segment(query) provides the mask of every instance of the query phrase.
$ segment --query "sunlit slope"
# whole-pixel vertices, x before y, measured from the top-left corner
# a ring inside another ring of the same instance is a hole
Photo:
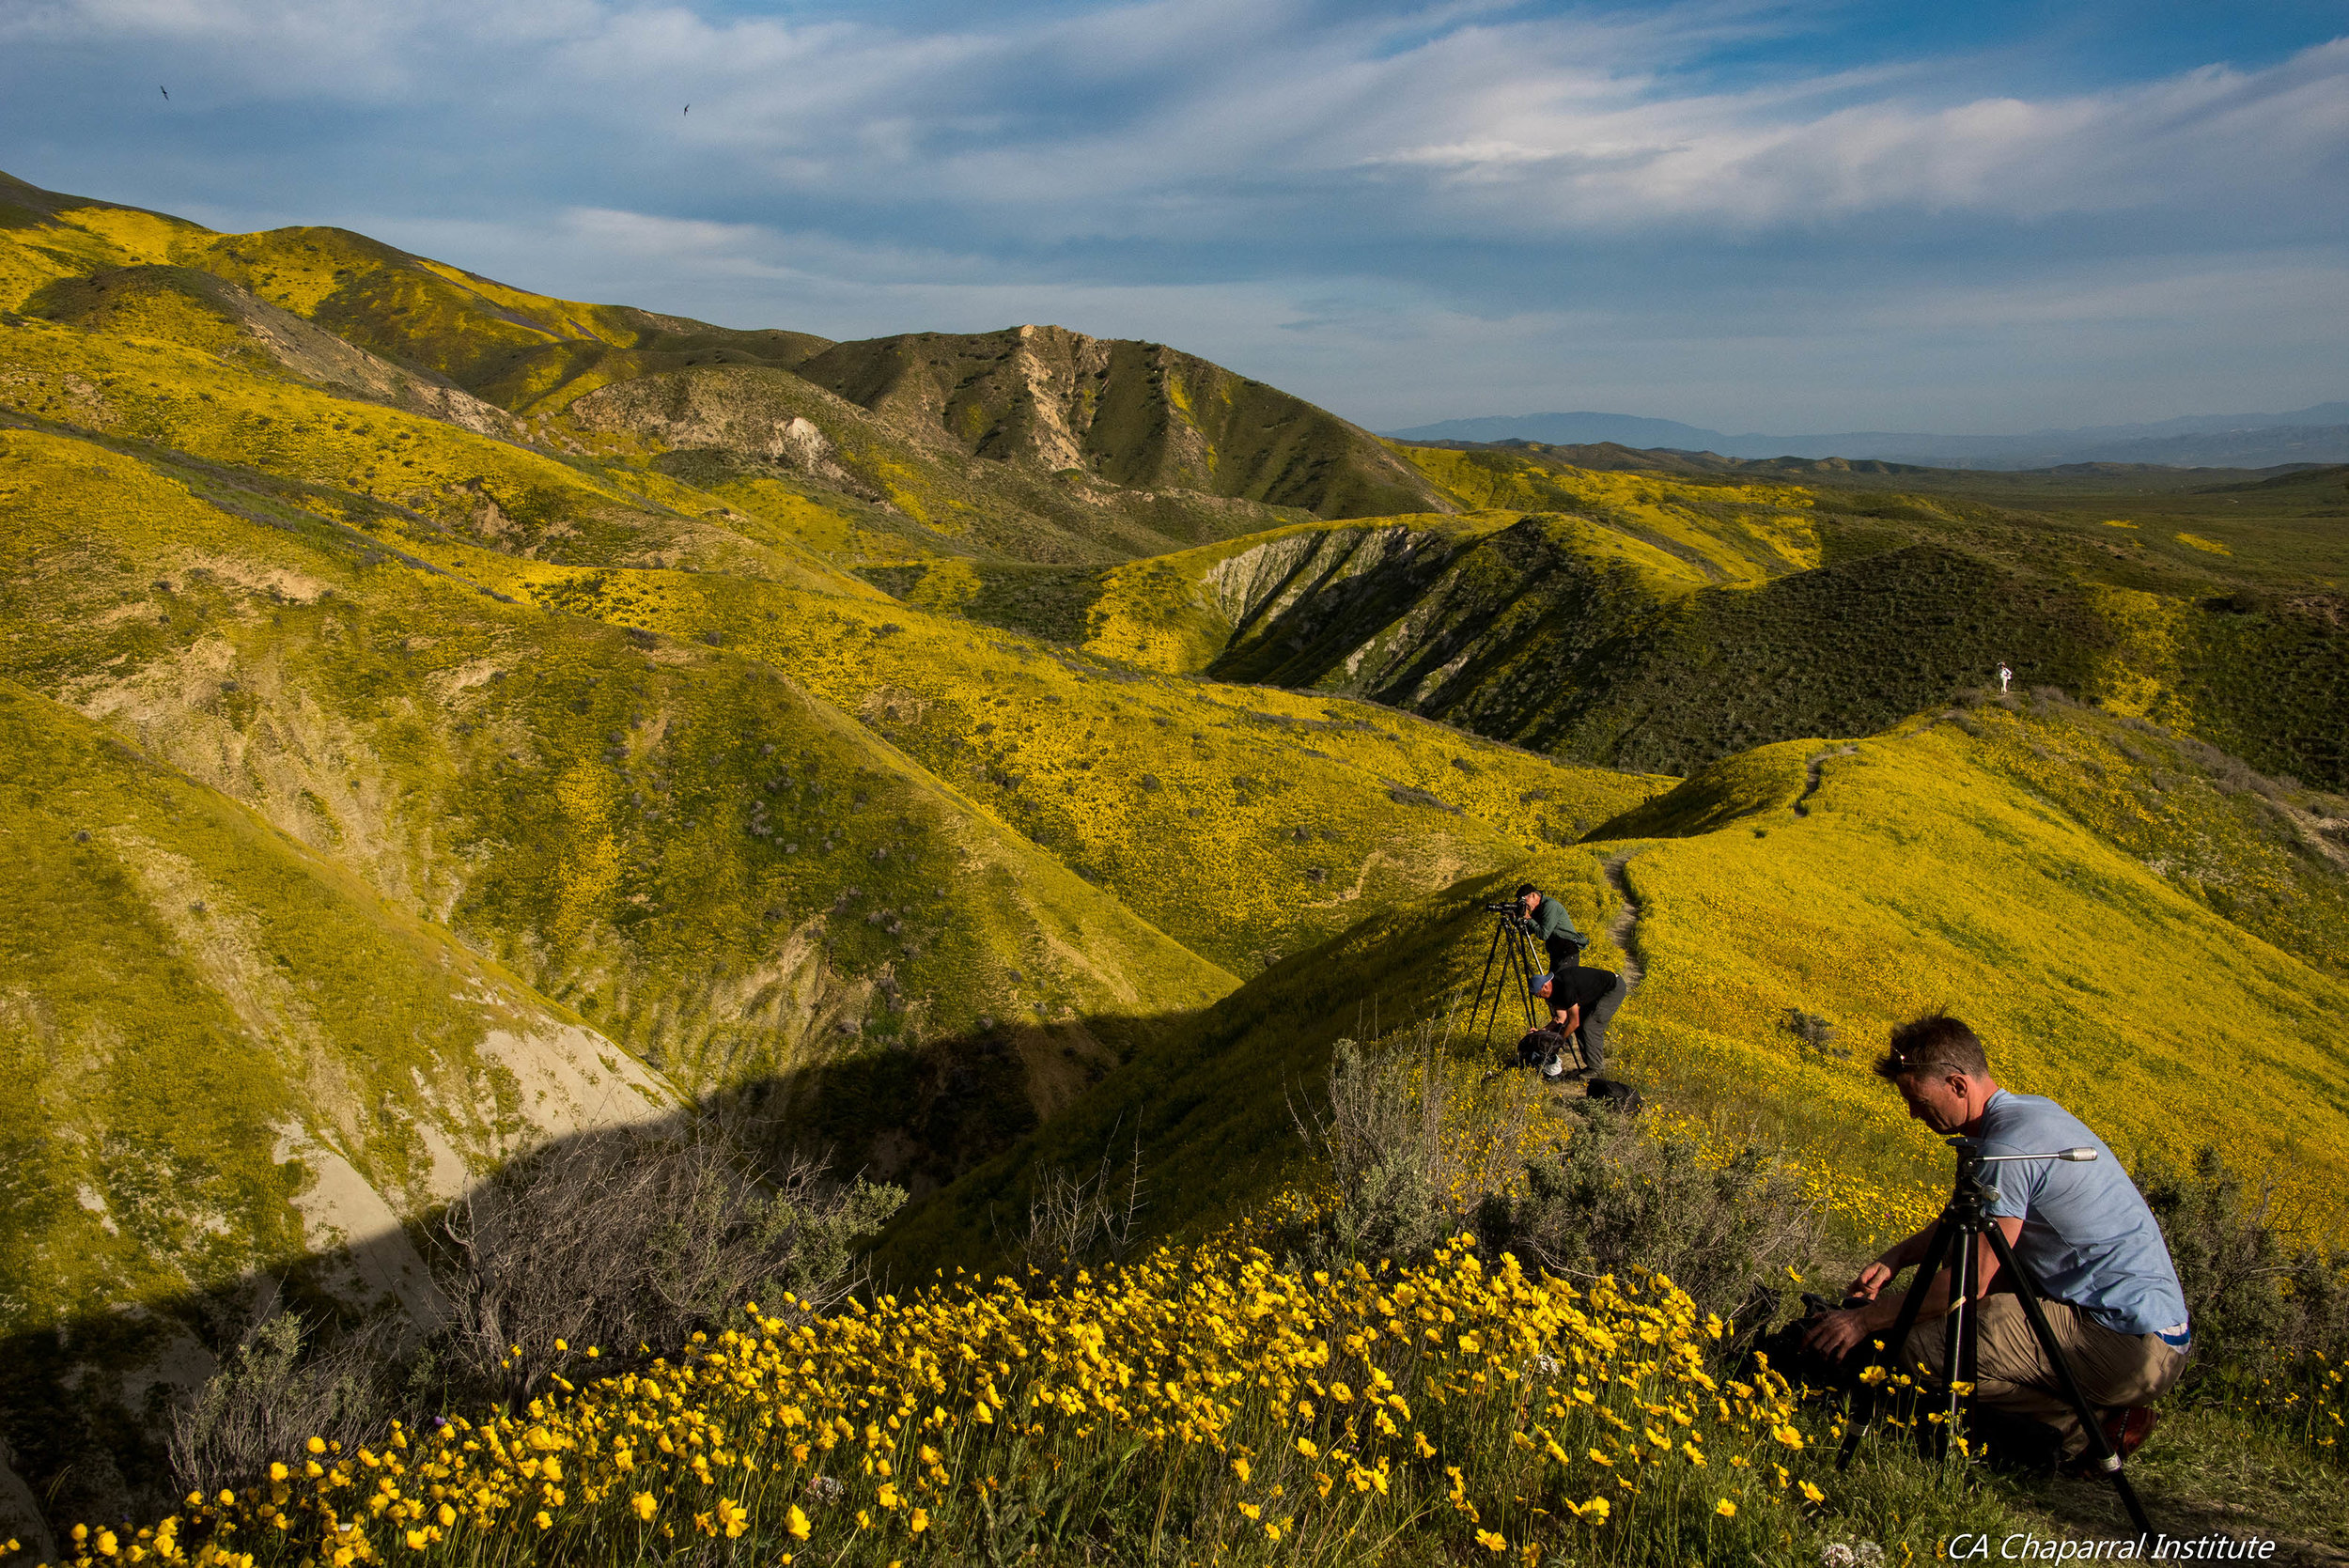
[[[2216,913],[2341,979],[2349,979],[2349,799],[2259,775],[2232,756],[2142,719],[2071,706],[2042,694],[2015,709],[1993,704],[1946,715],[1976,736],[1975,755]]]
[[[551,562],[658,564],[806,582],[834,592],[871,596],[872,589],[834,570],[786,536],[745,526],[708,497],[652,474],[616,475],[432,417],[347,398],[281,374],[223,362],[201,349],[155,337],[118,337],[41,318],[0,320],[0,409],[57,428],[91,432],[258,472],[304,489],[306,504],[352,520],[418,521],[461,532],[498,551]],[[169,293],[153,302],[161,308],[182,297]]]
[[[61,321],[114,338],[150,338],[182,345],[266,375],[278,374],[460,426],[475,433],[523,442],[530,434],[511,416],[444,380],[395,365],[209,272],[187,267],[143,265],[54,280],[29,295],[21,307],[23,314]]]
[[[2002,1082],[2071,1104],[2125,1157],[2209,1141],[2240,1170],[2286,1172],[2300,1203],[2331,1204],[2349,1168],[2349,1044],[2341,1032],[2349,984],[2231,921],[2140,859],[2143,840],[2084,821],[2033,772],[2098,766],[2123,816],[2158,790],[2160,765],[2132,762],[2064,719],[2041,721],[1990,707],[1964,720],[1926,720],[1846,746],[1791,741],[1727,760],[1608,831],[1641,913],[1637,942],[1648,977],[1624,1022],[1642,1066],[1687,1094],[1771,1115],[1816,1148],[1843,1150],[1855,1173],[1888,1178],[1938,1157],[1866,1068],[1892,1022],[1947,1005],[1983,1034]],[[2205,870],[2217,882],[2257,878],[2274,846],[2227,841],[2220,822],[2204,844]],[[1840,1032],[1850,1060],[1824,1058],[1778,1024],[1788,1007],[1822,1016]],[[2310,952],[2338,964],[2337,935]],[[1686,828],[1694,837],[1633,837]]]
[[[135,445],[190,450],[218,466],[180,473],[232,509],[327,519],[358,528],[367,549],[429,564],[488,593],[743,649],[798,672],[852,709],[879,695],[882,723],[963,790],[1219,962],[1248,968],[1350,923],[1360,907],[1436,884],[1543,840],[1569,837],[1658,786],[1634,779],[1569,769],[1368,710],[1333,716],[1327,705],[1269,697],[1235,716],[1228,697],[1198,708],[1188,682],[1172,687],[1174,707],[1146,721],[1099,699],[1124,686],[1123,673],[1094,667],[1084,675],[1100,719],[1090,737],[1057,721],[1058,692],[1037,691],[1022,723],[990,716],[973,697],[1024,660],[1057,673],[1065,667],[1033,644],[979,642],[966,627],[914,616],[783,540],[761,546],[753,518],[727,506],[693,509],[695,493],[656,474],[623,474],[329,396],[317,388],[227,366],[182,346],[23,320],[3,330],[21,371],[5,393],[27,417],[111,433]],[[1179,766],[1151,766],[1170,726],[1188,717],[1193,737]],[[893,727],[887,689],[919,693],[926,722]],[[1338,754],[1340,729],[1363,739],[1354,767],[1325,775],[1319,758]],[[583,562],[675,562],[695,572],[581,570]],[[779,590],[787,582],[816,596],[812,603]],[[888,641],[889,653],[872,658],[862,642]]]
[[[86,198],[45,192],[0,175],[0,307],[11,308],[46,280],[144,263],[198,267],[370,351],[443,377],[503,406],[518,408],[558,389],[697,363],[793,364],[829,340],[786,331],[740,332],[636,309],[562,300],[504,286],[345,230],[302,227],[226,236],[191,223]]]
[[[2186,731],[2274,772],[2349,788],[2349,631],[2341,587],[2349,576],[2342,475],[2331,471],[2229,486],[2157,470],[1992,475],[1828,461],[1719,462],[1709,476],[1673,455],[1613,452],[1617,462],[1647,461],[1651,473],[1590,472],[1579,448],[1397,448],[1468,505],[1554,508],[1663,535],[1695,528],[1752,555],[1736,538],[1750,506],[1767,536],[1771,510],[1809,511],[1817,565],[1859,569],[1874,557],[1900,557],[1873,569],[1885,587],[1839,613],[1878,647],[1906,648],[1921,641],[1985,671],[2003,659],[2028,686],[2054,685]],[[1700,635],[1672,661],[1699,663],[1718,644],[1740,665],[1799,662],[1840,648],[1799,602],[1751,607],[1713,627],[1719,598],[1690,607]],[[1921,706],[1942,696],[1903,678],[1893,705],[1805,723],[1802,713],[1764,697],[1762,735],[1859,730],[1887,722],[1903,702]],[[1982,570],[1953,583],[1921,582],[1913,565],[1954,551]],[[1984,601],[2017,596],[2026,602],[2017,626],[1983,614]],[[1733,565],[1716,545],[1710,567]],[[2076,683],[2084,659],[2093,678]]]
[[[1108,569],[1087,585],[1086,646],[1149,666],[1368,698],[1559,755],[1682,773],[1747,746],[1810,734],[1866,732],[1983,685],[2003,660],[2030,687],[2046,686],[2190,733],[2274,770],[2336,788],[2349,783],[2349,642],[2318,597],[2298,607],[2242,596],[2194,599],[2119,586],[2069,561],[2010,566],[1968,533],[1885,535],[1882,520],[1822,511],[1788,487],[1680,484],[1656,475],[1545,472],[1524,498],[1563,499],[1562,477],[1575,477],[1586,513],[1494,513],[1290,527]]]
[[[0,433],[8,570],[0,596],[0,666],[229,795],[363,877],[388,901],[501,960],[692,1090],[756,1092],[773,1111],[856,1143],[922,1122],[950,1063],[979,1072],[944,1099],[946,1121],[914,1147],[893,1142],[897,1173],[944,1172],[1016,1130],[1131,1046],[1127,1032],[1220,995],[1231,981],[770,667],[701,644],[683,644],[499,600],[354,529],[289,508],[258,520],[208,504],[175,474],[60,436]]]
[[[9,1242],[0,1256],[0,1331],[11,1335],[79,1317],[101,1322],[110,1307],[230,1288],[256,1269],[287,1266],[318,1250],[313,1281],[356,1300],[428,1292],[420,1269],[400,1270],[397,1221],[452,1196],[511,1152],[546,1134],[652,1119],[677,1104],[669,1086],[573,1017],[237,805],[138,753],[116,734],[14,684],[0,680],[0,745],[11,761],[0,787],[0,1047],[8,1090],[0,1102],[8,1179],[0,1191]],[[128,1343],[154,1336],[154,1326],[117,1320]],[[355,1260],[335,1252],[341,1241],[371,1243]]]
[[[449,564],[548,607],[724,646],[784,670],[1188,946],[1235,972],[1247,973],[1352,924],[1364,910],[1511,861],[1543,843],[1564,843],[1671,781],[1570,766],[1361,703],[1156,675],[893,604],[812,598],[710,574],[599,571],[563,578],[495,578],[499,560],[459,551]]]
[[[1808,551],[1789,511],[1777,572],[1735,587],[1640,529],[1563,514],[1478,514],[1483,525],[1460,530],[1392,525],[1291,530],[1119,571],[1094,611],[1094,646],[1189,664],[1228,626],[1228,637],[1205,667],[1216,676],[1366,697],[1545,752],[1672,772],[1787,733],[1873,729],[1981,680],[1983,649],[2000,648],[2042,680],[2086,688],[2097,677],[2094,649],[2110,639],[2087,607],[2051,587],[2013,582],[1959,552],[1918,548],[1833,567],[1797,569]],[[1188,574],[1196,586],[1185,597],[1174,580]]]
[[[1672,1116],[1725,1138],[1784,1136],[1814,1189],[1861,1239],[1921,1220],[1948,1172],[1945,1154],[1867,1068],[1892,1023],[1946,1005],[1982,1031],[2002,1082],[2072,1105],[2127,1159],[2213,1143],[2240,1172],[2280,1174],[2295,1219],[2338,1226],[2349,1150],[2339,916],[2349,878],[2254,790],[2223,797],[2211,820],[2165,815],[2163,791],[2209,787],[2192,745],[2071,709],[2008,712],[1994,706],[1952,721],[1919,720],[1870,740],[1778,744],[1722,761],[1586,844],[1381,911],[1336,939],[1257,976],[897,1227],[886,1255],[904,1269],[983,1258],[1004,1244],[983,1217],[1021,1212],[1040,1170],[1129,1158],[1138,1134],[1152,1227],[1177,1234],[1263,1201],[1302,1156],[1291,1111],[1320,1085],[1334,1037],[1367,1038],[1430,1016],[1460,1017],[1482,975],[1490,931],[1475,906],[1528,875],[1564,897],[1585,929],[1604,932],[1622,908],[1605,868],[1618,860],[1638,916],[1626,938],[1645,974],[1615,1022],[1616,1063]],[[2291,952],[2224,918],[2202,890],[2264,883],[2331,912],[2277,933],[2303,947]],[[2158,839],[2176,855],[2190,839],[2207,883],[2190,883],[2139,858]],[[1824,1017],[1838,1034],[1823,1051],[1786,1028],[1789,1008]],[[1585,962],[1620,970],[1624,955],[1602,934]]]
[[[1263,528],[1308,512],[1340,517],[1448,506],[1444,494],[1370,434],[1289,396],[1163,346],[1093,339],[1057,328],[1026,327],[976,335],[929,334],[843,345],[788,331],[737,331],[626,307],[567,301],[504,285],[344,230],[308,226],[233,235],[9,182],[14,227],[0,226],[0,304],[95,320],[85,301],[41,300],[62,283],[133,292],[143,282],[124,272],[163,266],[201,275],[405,372],[456,388],[521,417],[521,439],[618,459],[654,458],[703,480],[778,481],[797,499],[761,510],[804,543],[845,536],[849,560],[978,552],[1022,560],[1097,564]],[[677,397],[634,384],[665,374],[691,380],[692,417],[677,419]],[[778,428],[797,417],[810,425],[779,444]],[[581,408],[583,398],[617,386],[625,395]],[[614,449],[596,430],[643,438]],[[692,373],[721,369],[761,373],[708,379]]]
[[[15,310],[25,297],[51,281],[122,266],[170,261],[175,246],[204,243],[212,232],[186,220],[42,190],[0,172],[0,310]]]
[[[1597,472],[1567,466],[1507,449],[1452,450],[1394,444],[1394,450],[1464,505],[1479,509],[1570,513],[1672,555],[1705,582],[1751,585],[1785,571],[1817,566],[1821,560],[1812,493],[1797,485],[1693,483],[1653,473]]]

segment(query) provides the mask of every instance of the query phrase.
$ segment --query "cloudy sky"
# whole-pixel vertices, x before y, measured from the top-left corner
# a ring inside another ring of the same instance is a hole
[[[1221,0],[640,4],[578,0],[0,0],[0,168],[43,186],[170,210],[224,228],[339,224],[526,287],[839,337],[1036,322],[1175,343],[1385,429],[1459,415],[1599,409],[1766,432],[1896,428],[1987,432],[2294,407],[2349,396],[2349,8],[2337,0],[1898,0],[1601,5]]]

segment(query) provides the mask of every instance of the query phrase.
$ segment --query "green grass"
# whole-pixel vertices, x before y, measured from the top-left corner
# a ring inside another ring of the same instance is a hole
[[[2160,721],[2278,773],[2334,790],[2349,784],[2339,716],[2349,705],[2349,637],[2320,598],[2301,603],[2250,592],[2176,598],[2195,583],[2165,578],[2166,594],[2121,584],[2137,579],[1983,546],[1988,525],[1857,532],[1848,518],[1801,510],[1828,501],[1750,487],[1715,487],[1732,499],[1705,503],[1703,487],[1639,475],[1647,498],[1599,489],[1623,475],[1590,474],[1583,513],[1480,514],[1472,526],[1395,520],[1377,532],[1353,524],[1285,529],[1110,571],[1090,611],[1089,645],[1163,669],[1203,669],[1221,678],[1361,696],[1565,758],[1679,774],[1747,747],[1806,735],[1866,733],[1983,686],[2004,660],[2023,681]],[[1573,500],[1551,474],[1542,484],[1492,487],[1492,501]]]
[[[1947,1004],[1981,1031],[2002,1082],[2059,1098],[2097,1127],[2124,1157],[2175,1142],[2177,1105],[2239,1171],[2276,1171],[2295,1221],[2328,1230],[2341,1222],[2334,1193],[2349,1165],[2349,1108],[2340,1100],[2343,874],[2264,798],[2206,771],[2188,745],[2070,708],[2010,712],[1995,705],[1945,722],[1917,722],[1869,740],[1782,743],[1719,763],[1575,847],[1386,911],[1258,977],[1153,1047],[1013,1151],[899,1221],[888,1254],[909,1266],[941,1250],[964,1262],[989,1247],[984,1215],[1024,1212],[1028,1185],[1045,1166],[1085,1168],[1139,1135],[1144,1170],[1158,1185],[1152,1221],[1178,1234],[1245,1210],[1302,1155],[1287,1107],[1321,1084],[1331,1044],[1464,1008],[1480,977],[1488,933],[1474,907],[1527,876],[1564,895],[1585,932],[1604,932],[1621,906],[1601,867],[1619,856],[1640,916],[1633,943],[1645,977],[1616,1020],[1622,1068],[1717,1143],[1760,1138],[1792,1147],[1855,1248],[1884,1246],[1888,1228],[1927,1217],[1946,1159],[1867,1068],[1892,1023]],[[1816,1052],[1781,1026],[1788,1008],[1828,1019],[1849,1055]],[[1600,936],[1584,961],[1614,969],[1622,956]],[[2189,856],[2207,880],[2177,875]]]
[[[5,1321],[20,1341],[67,1327],[111,1376],[149,1356],[262,1265],[339,1266],[292,1201],[326,1163],[280,1141],[289,1125],[350,1164],[385,1234],[568,1110],[513,1063],[506,1036],[559,1044],[577,1071],[753,1105],[786,1134],[920,1190],[881,1253],[898,1278],[999,1253],[1042,1171],[1140,1151],[1155,1228],[1185,1235],[1260,1209],[1300,1157],[1289,1102],[1316,1091],[1337,1037],[1393,1034],[1473,988],[1489,930],[1473,906],[1530,876],[1567,899],[1604,965],[1627,888],[1645,979],[1619,1023],[1620,1058],[1669,1122],[1720,1146],[1782,1140],[1852,1248],[1919,1210],[1940,1161],[1863,1069],[1894,1017],[1950,1001],[1983,1029],[2003,1075],[2070,1102],[2125,1153],[2172,1136],[2181,1104],[2240,1169],[2284,1171],[2297,1221],[2331,1226],[2349,1141],[2337,1020],[2349,1006],[2341,738],[2333,479],[2204,494],[2155,488],[2130,512],[2054,482],[1592,473],[1522,455],[1397,452],[1278,394],[1159,346],[937,335],[834,346],[528,295],[334,230],[244,236],[0,186],[0,303],[49,312],[0,320],[0,723],[10,727],[0,1050],[8,1051]],[[320,364],[252,351],[254,307],[220,279],[402,365],[412,389],[446,375],[514,411],[506,439],[326,386]],[[1888,1541],[1955,1508],[1890,1471],[1837,1505]],[[1964,698],[1999,657],[2059,695],[2002,705]],[[817,427],[839,472],[770,447],[788,418]],[[95,1446],[136,1450],[137,1412],[88,1405]],[[1789,1008],[1828,1019],[1852,1056],[1811,1050],[1781,1025]],[[43,1362],[37,1399],[67,1411],[69,1359]],[[67,1460],[8,1431],[44,1485]]]

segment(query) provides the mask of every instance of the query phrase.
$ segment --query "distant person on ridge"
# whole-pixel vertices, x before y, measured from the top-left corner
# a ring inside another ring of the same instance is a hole
[[[1522,884],[1516,894],[1520,915],[1536,939],[1542,941],[1548,955],[1549,971],[1555,973],[1576,968],[1579,961],[1579,952],[1588,944],[1576,926],[1569,912],[1561,902],[1541,893],[1532,882]]]
[[[1989,1210],[2017,1259],[2041,1286],[2046,1315],[2090,1403],[2109,1411],[2103,1424],[2115,1452],[2125,1457],[2140,1444],[2155,1421],[2147,1404],[2173,1387],[2186,1368],[2191,1343],[2186,1304],[2162,1231],[2126,1172],[2092,1130],[2050,1099],[2009,1093],[1991,1079],[1983,1045],[1962,1021],[1944,1016],[1919,1019],[1892,1031],[1890,1051],[1875,1067],[1906,1100],[1909,1115],[1938,1134],[1978,1139],[1985,1155],[2037,1155],[2087,1144],[2097,1151],[2093,1162],[2021,1161],[1999,1167],[1999,1198]],[[2044,1424],[2066,1461],[2084,1456],[2090,1443],[2027,1319],[2021,1301],[1984,1237],[1978,1265],[1985,1291],[1978,1310],[1976,1405]],[[1836,1359],[1894,1325],[1906,1293],[1881,1294],[1903,1269],[1922,1262],[1935,1226],[1929,1225],[1869,1264],[1848,1289],[1865,1303],[1815,1316],[1804,1335],[1811,1349]],[[1911,1368],[1938,1375],[1945,1353],[1946,1273],[1909,1288],[1927,1290],[1918,1324],[1899,1353]]]
[[[1999,680],[2001,694],[2008,692],[2014,673],[2010,667],[2002,661],[1998,667],[1997,674]]]
[[[1534,977],[1532,994],[1548,1001],[1553,1016],[1548,1031],[1560,1037],[1562,1047],[1569,1047],[1580,1055],[1579,1066],[1569,1064],[1563,1049],[1540,1064],[1545,1079],[1593,1078],[1604,1069],[1608,1027],[1628,990],[1623,977],[1613,971],[1577,966]]]

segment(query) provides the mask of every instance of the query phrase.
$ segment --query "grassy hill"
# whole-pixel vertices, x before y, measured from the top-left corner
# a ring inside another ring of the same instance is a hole
[[[709,378],[779,378],[769,365],[652,371],[600,392],[614,423],[518,416],[466,391],[481,362],[383,334],[330,334],[326,262],[375,254],[314,235],[236,248],[232,269],[204,231],[154,216],[55,201],[1,237],[26,287],[0,326],[0,673],[45,724],[79,727],[330,881],[369,919],[496,977],[505,1038],[557,1030],[567,1048],[677,1094],[754,1106],[779,1137],[925,1189],[991,1154],[1253,970],[1385,907],[1616,814],[1671,782],[1572,768],[1380,709],[1162,678],[902,604],[832,562],[847,533],[885,509],[737,463],[696,466],[625,426],[628,408],[729,422],[713,449],[769,417],[754,395],[694,402]],[[196,1222],[144,1232],[140,1268],[66,1293],[10,1289],[6,1332],[21,1336],[89,1315],[102,1297],[140,1304],[199,1343],[210,1328],[191,1304],[303,1252],[302,1144],[255,1133],[307,1105],[263,1074],[232,1117],[207,1110],[153,1157],[190,1191],[234,1193],[233,1246]],[[70,910],[59,862],[25,862],[21,952],[86,979],[110,1006],[57,1033],[58,1000],[26,992],[9,1037],[26,1138],[91,1036],[215,1039],[214,981],[107,986],[81,939],[136,946]],[[317,940],[239,939],[279,999],[330,1000],[347,1031],[312,1049],[464,1064],[400,1005],[351,996],[338,962],[366,948],[280,880],[238,918]],[[511,1118],[429,1135],[466,1157],[421,1187],[386,1149],[344,1139],[355,1243],[381,1238],[543,1127]],[[163,1074],[194,1072],[233,1101],[240,1074],[174,1048],[80,1110],[90,1148],[149,1148]],[[37,1160],[11,1189],[27,1234],[91,1229],[145,1158],[125,1153],[97,1180]],[[792,394],[884,465],[911,449],[862,410],[801,380]],[[537,320],[553,310],[376,255],[433,297]],[[19,798],[11,832],[55,841],[47,791]],[[175,877],[222,930],[238,901],[183,867]],[[354,1080],[335,1114],[406,1114]],[[932,445],[942,475],[997,462]],[[171,856],[198,858],[159,821],[141,829]],[[1528,793],[1557,801],[1554,822],[1523,819]]]
[[[974,335],[926,334],[832,346],[800,366],[801,375],[879,414],[931,430],[977,456],[1031,462],[1050,472],[1079,471],[1132,489],[1186,490],[1295,507],[1330,519],[1443,508],[1441,494],[1374,436],[1293,396],[1160,344],[1096,339],[1057,327],[1025,327]]]
[[[2291,1169],[2299,1209],[2323,1221],[2349,1154],[2336,1028],[2349,974],[2348,804],[2214,751],[2326,783],[2341,661],[2323,587],[2284,594],[2293,561],[2325,559],[2326,478],[2264,488],[2238,531],[2180,513],[2159,551],[1954,493],[1573,467],[1537,454],[1392,448],[1311,407],[1169,349],[1046,330],[832,344],[531,295],[332,229],[242,235],[0,184],[0,722],[18,768],[0,795],[7,880],[0,1331],[21,1369],[0,1424],[25,1481],[121,1503],[149,1401],[206,1371],[247,1296],[283,1275],[314,1305],[429,1297],[412,1229],[437,1205],[546,1136],[714,1106],[918,1194],[882,1254],[904,1276],[998,1250],[1042,1172],[1140,1148],[1156,1229],[1182,1234],[1260,1210],[1295,1169],[1289,1094],[1311,1093],[1339,1035],[1377,1036],[1454,1005],[1485,955],[1480,902],[1532,877],[1646,977],[1623,1021],[1624,1059],[1676,1126],[1775,1129],[1847,1220],[1913,1208],[1931,1160],[1858,1063],[1890,1017],[1955,998],[2022,1083],[2074,1097],[2122,1147],[2149,1146],[2182,1098],[2241,1169]],[[2033,684],[2104,701],[1951,705],[1995,647]],[[1830,1020],[1855,1056],[1821,1055],[1780,1026],[1790,1007]]]
[[[2320,576],[2295,596],[2275,586],[2286,563],[2341,570],[2341,547],[2322,518],[2328,479],[2296,480],[2272,492],[2308,515],[2236,523],[2250,567],[2236,575],[2221,521],[2152,548],[2110,543],[2127,529],[2015,514],[1971,501],[1563,467],[1550,452],[1408,448],[1470,511],[1455,519],[1420,517],[1281,529],[1097,572],[1082,594],[1089,647],[1166,669],[1365,697],[1548,753],[1679,773],[1744,748],[1809,734],[1863,733],[1980,686],[2002,660],[2022,679],[2182,729],[2275,772],[2338,788],[2349,782],[2340,715],[2349,709],[2349,630]]]
[[[2060,703],[1991,703],[1906,722],[1871,739],[1781,742],[1719,763],[1571,846],[1389,909],[1250,982],[1156,1043],[1022,1142],[901,1220],[883,1255],[907,1269],[941,1255],[971,1264],[1003,1246],[984,1216],[1021,1213],[1041,1172],[1140,1157],[1152,1227],[1181,1234],[1214,1227],[1304,1172],[1293,1114],[1324,1082],[1333,1041],[1405,1032],[1429,1016],[1463,1019],[1486,957],[1487,927],[1476,906],[1530,877],[1562,896],[1595,940],[1585,963],[1642,973],[1614,1029],[1621,1070],[1724,1148],[1758,1136],[1787,1143],[1857,1249],[1929,1217],[1948,1176],[1947,1155],[1867,1068],[1892,1023],[1947,1005],[1978,1028],[2002,1083],[2072,1106],[2128,1161],[2210,1142],[2239,1171],[2269,1172],[2295,1221],[2332,1233],[2349,1155],[2341,1010],[2349,1004],[2349,801],[2282,789],[2189,739]],[[1836,1037],[1821,1044],[1786,1027],[1790,1009],[1825,1020]]]

